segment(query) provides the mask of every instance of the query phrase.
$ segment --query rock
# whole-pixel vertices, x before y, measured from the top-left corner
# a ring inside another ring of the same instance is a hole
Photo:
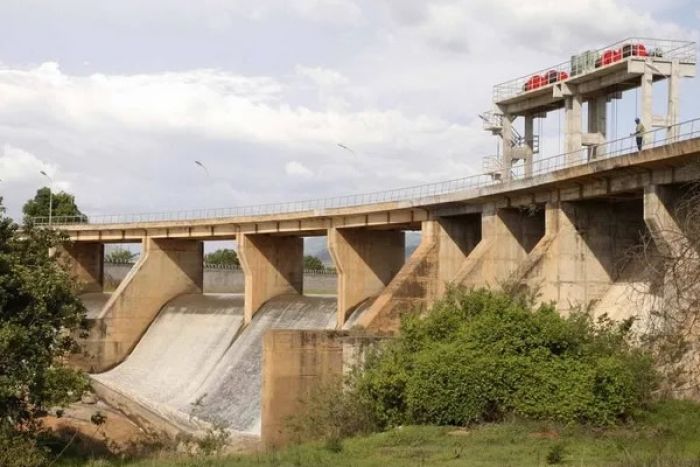
[[[82,394],[81,398],[81,402],[85,404],[89,404],[92,405],[97,403],[98,401],[97,397],[94,393],[88,392],[87,391]]]

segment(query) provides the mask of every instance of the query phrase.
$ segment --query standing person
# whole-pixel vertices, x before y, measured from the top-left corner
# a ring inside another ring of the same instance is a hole
[[[639,118],[635,118],[635,120],[636,126],[634,135],[636,135],[636,141],[638,149],[638,151],[641,151],[644,137],[643,135],[645,131],[646,131],[644,126],[641,122]]]

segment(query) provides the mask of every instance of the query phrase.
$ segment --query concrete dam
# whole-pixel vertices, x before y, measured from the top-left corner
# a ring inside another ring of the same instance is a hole
[[[325,199],[233,208],[155,214],[53,218],[50,225],[65,231],[69,239],[58,252],[82,287],[91,326],[73,363],[89,371],[104,397],[128,413],[171,431],[197,431],[217,423],[274,447],[288,439],[284,419],[298,412],[314,388],[343,374],[360,358],[364,349],[397,331],[402,315],[425,312],[453,284],[469,287],[494,287],[504,282],[536,288],[542,302],[555,302],[562,313],[579,306],[620,319],[641,312],[633,296],[642,289],[655,296],[665,294],[663,287],[653,287],[642,263],[629,259],[628,252],[645,242],[659,251],[671,251],[684,226],[675,213],[691,185],[700,182],[700,119],[679,121],[679,81],[695,75],[695,43],[634,38],[583,55],[593,57],[613,48],[623,51],[614,60],[582,62],[575,55],[568,70],[514,80],[494,86],[494,109],[482,115],[485,129],[500,139],[499,158],[482,174],[400,189]],[[236,241],[242,270],[242,294],[206,294],[203,241]],[[325,237],[338,278],[334,296],[304,296],[311,289],[303,274],[304,237]],[[143,253],[112,294],[104,294],[104,245],[111,243],[140,243]],[[618,139],[609,139],[611,103],[630,91],[640,94],[640,118],[647,131]],[[563,137],[565,153],[548,156],[541,154],[535,122],[560,109],[564,113]],[[665,114],[654,114],[652,92],[661,82],[668,85]],[[406,232],[420,232],[420,245],[406,258]]]
[[[93,375],[94,380],[108,389],[134,400],[166,421],[184,431],[195,432],[211,425],[222,426],[242,435],[260,435],[261,417],[262,338],[267,331],[278,329],[331,329],[335,327],[336,297],[282,295],[266,303],[249,324],[244,327],[243,294],[186,294],[177,297],[164,307],[125,361],[109,371]]]

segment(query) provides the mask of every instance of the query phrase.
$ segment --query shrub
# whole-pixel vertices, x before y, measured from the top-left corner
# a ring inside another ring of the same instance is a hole
[[[367,360],[365,370],[352,382],[350,391],[379,426],[410,424],[464,425],[477,422],[498,420],[509,414],[527,418],[589,423],[599,425],[613,424],[631,417],[649,401],[656,379],[649,356],[629,344],[628,337],[630,322],[616,323],[603,319],[594,323],[586,313],[576,312],[564,318],[550,305],[535,308],[524,298],[485,290],[472,291],[461,288],[450,289],[426,317],[409,316],[402,323],[400,335],[380,353]]]

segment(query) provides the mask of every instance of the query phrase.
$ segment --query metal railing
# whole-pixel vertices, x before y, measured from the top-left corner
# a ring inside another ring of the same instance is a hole
[[[511,98],[567,79],[635,57],[647,57],[653,60],[677,60],[682,63],[696,63],[696,48],[694,42],[636,37],[631,37],[599,49],[586,51],[578,55],[572,56],[570,61],[559,63],[518,78],[495,85],[493,89],[493,102],[501,102]]]
[[[60,226],[75,224],[116,224],[171,221],[185,221],[299,213],[321,214],[324,210],[394,202],[409,202],[413,206],[428,205],[437,201],[437,196],[458,193],[464,193],[465,198],[478,195],[479,189],[491,186],[500,186],[504,189],[508,188],[508,178],[515,181],[538,176],[581,165],[594,161],[637,153],[636,139],[634,135],[579,150],[533,161],[532,172],[526,177],[527,170],[523,164],[512,167],[510,177],[494,177],[494,173],[486,173],[450,180],[390,190],[321,199],[228,208],[191,210],[115,215],[81,216],[53,216],[51,225]],[[644,150],[679,141],[700,137],[700,117],[669,127],[658,128],[644,134]],[[37,217],[32,219],[36,225],[49,225],[49,217]],[[674,134],[672,138],[667,137],[667,132]]]

